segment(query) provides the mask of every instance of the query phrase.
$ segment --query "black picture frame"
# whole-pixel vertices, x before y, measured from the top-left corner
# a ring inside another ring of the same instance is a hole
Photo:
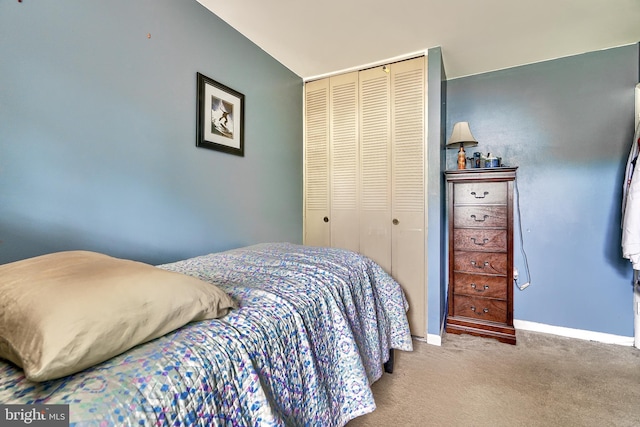
[[[197,77],[197,119],[196,146],[219,151],[244,157],[244,95],[198,72]]]

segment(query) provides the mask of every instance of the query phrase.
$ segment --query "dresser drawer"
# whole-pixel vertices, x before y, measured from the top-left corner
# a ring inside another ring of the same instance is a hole
[[[454,204],[506,204],[507,200],[507,182],[473,182],[471,183],[456,183],[454,190]]]
[[[462,295],[455,295],[454,308],[454,316],[468,317],[473,319],[504,323],[507,323],[507,301],[478,297],[473,297]]]
[[[494,298],[507,300],[507,280],[506,276],[497,276],[462,273],[455,272],[454,275],[454,294],[462,294],[470,296],[477,296]]]
[[[479,252],[475,251],[454,251],[454,263],[453,267],[454,271],[458,271],[472,273],[507,275],[507,254],[505,253]]]
[[[454,250],[481,251],[494,251],[505,252],[507,249],[507,230],[475,229],[454,229]]]
[[[469,227],[507,228],[507,207],[504,205],[499,206],[483,205],[473,205],[469,206],[460,206],[455,209],[454,214],[454,227],[458,228]]]

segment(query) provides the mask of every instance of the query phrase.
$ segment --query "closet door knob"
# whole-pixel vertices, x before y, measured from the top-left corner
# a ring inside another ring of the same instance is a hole
[[[393,219],[392,222],[394,225],[398,225],[399,224],[399,220],[397,219]]]
[[[323,220],[325,223],[329,222],[329,218],[325,216],[323,219]]]

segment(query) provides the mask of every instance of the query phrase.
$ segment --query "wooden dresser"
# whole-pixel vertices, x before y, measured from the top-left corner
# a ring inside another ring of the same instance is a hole
[[[513,319],[513,187],[517,168],[501,167],[445,171],[448,189],[449,263],[448,313],[446,327],[448,333],[463,333],[493,338],[505,343],[516,344],[516,338]]]

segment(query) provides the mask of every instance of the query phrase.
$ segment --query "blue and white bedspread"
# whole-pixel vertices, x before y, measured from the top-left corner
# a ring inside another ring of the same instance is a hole
[[[379,378],[390,348],[411,351],[412,345],[406,314],[406,300],[399,285],[376,264],[367,258],[349,251],[278,243],[257,245],[158,266],[165,269],[192,275],[220,286],[238,302],[239,308],[220,319],[193,323],[75,375],[42,383],[26,381],[21,370],[0,360],[0,403],[70,403],[71,426],[188,426],[342,426],[352,419],[376,409],[369,385]]]

